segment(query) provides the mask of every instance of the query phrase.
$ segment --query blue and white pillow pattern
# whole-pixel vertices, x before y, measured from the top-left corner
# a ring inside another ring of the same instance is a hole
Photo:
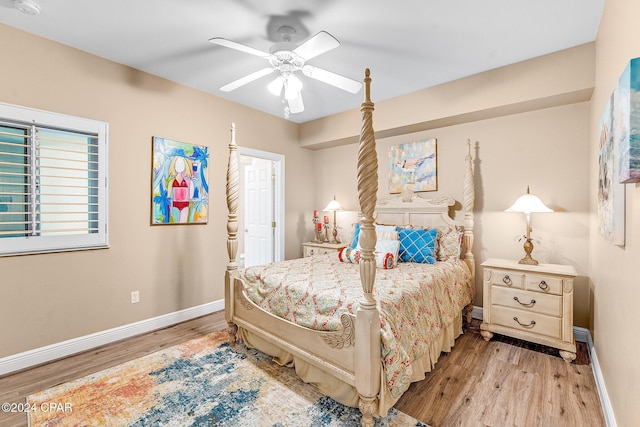
[[[435,264],[436,259],[436,250],[438,234],[438,230],[434,228],[430,229],[411,229],[403,228],[398,231],[400,244],[399,253],[399,261],[404,262],[409,262]]]
[[[425,229],[417,228],[400,227],[393,225],[383,225],[375,224],[377,237],[375,250],[376,254],[394,254],[394,267],[399,262],[412,262],[426,264],[434,264],[437,259],[444,261],[452,256],[459,255],[460,237],[459,231],[455,227],[445,230],[434,228]],[[352,250],[351,257],[358,256],[361,249],[359,244],[360,230],[360,223],[355,223],[353,238],[348,248]],[[441,237],[447,236],[451,241],[441,250],[439,244]]]

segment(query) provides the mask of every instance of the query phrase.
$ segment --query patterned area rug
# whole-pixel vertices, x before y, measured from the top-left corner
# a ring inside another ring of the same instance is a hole
[[[312,386],[300,381],[293,368],[280,367],[262,353],[246,348],[241,344],[231,347],[227,344],[227,332],[216,332],[85,377],[29,396],[28,401],[32,407],[56,408],[61,410],[31,411],[29,415],[30,426],[234,426],[360,426],[360,414],[358,409],[344,406],[322,395]],[[376,426],[428,426],[393,408],[385,419],[376,419]]]

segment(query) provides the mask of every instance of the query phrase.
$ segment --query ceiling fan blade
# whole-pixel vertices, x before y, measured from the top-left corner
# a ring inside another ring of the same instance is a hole
[[[362,86],[361,82],[351,79],[329,71],[309,65],[305,65],[302,69],[304,75],[334,86],[354,94],[358,92]]]
[[[256,56],[263,58],[268,59],[272,56],[270,53],[259,50],[242,44],[225,39],[220,37],[210,38],[209,41],[211,43],[226,47],[247,53]]]
[[[231,91],[260,78],[267,75],[272,73],[275,69],[271,67],[267,67],[259,70],[246,76],[236,80],[221,87],[220,90],[226,92]]]
[[[292,51],[305,60],[309,60],[319,55],[327,52],[339,46],[340,45],[339,41],[330,34],[324,31],[320,31],[309,39]]]
[[[297,97],[292,99],[289,99],[288,102],[289,109],[291,114],[299,113],[304,111],[304,105],[301,92],[299,93]]]

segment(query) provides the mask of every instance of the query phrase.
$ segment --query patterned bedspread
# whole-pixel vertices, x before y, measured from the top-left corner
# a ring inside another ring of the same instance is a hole
[[[398,397],[409,387],[411,375],[411,363],[428,352],[430,341],[459,314],[463,307],[472,302],[473,288],[470,271],[463,261],[457,259],[433,264],[399,263],[396,268],[388,270],[377,269],[374,293],[380,309],[382,354],[388,389],[394,397]],[[299,325],[318,330],[331,331],[341,329],[340,315],[346,312],[355,314],[362,291],[358,264],[341,263],[335,254],[326,254],[248,268],[243,271],[247,293],[250,299],[265,310]]]

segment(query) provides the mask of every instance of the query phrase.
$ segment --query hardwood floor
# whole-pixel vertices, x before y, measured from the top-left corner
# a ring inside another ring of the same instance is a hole
[[[434,427],[463,426],[605,426],[586,346],[579,342],[577,361],[568,365],[553,351],[544,347],[529,349],[527,343],[498,336],[488,343],[483,340],[478,331],[479,322],[474,320],[457,341],[453,351],[442,356],[436,367],[423,381],[413,384],[398,402],[396,408]],[[28,395],[93,373],[226,327],[223,313],[219,312],[157,331],[128,339],[14,374],[0,378],[0,402],[24,403]],[[0,425],[4,427],[26,427],[27,423],[26,414],[0,412]]]
[[[572,426],[597,427],[606,425],[600,403],[586,345],[579,342],[577,360],[569,365],[560,357],[557,350],[497,335],[489,342],[485,342],[479,332],[479,321],[474,319],[457,340],[452,352],[441,357],[435,368],[423,381],[413,384],[396,404],[396,408],[434,427],[463,426]]]

